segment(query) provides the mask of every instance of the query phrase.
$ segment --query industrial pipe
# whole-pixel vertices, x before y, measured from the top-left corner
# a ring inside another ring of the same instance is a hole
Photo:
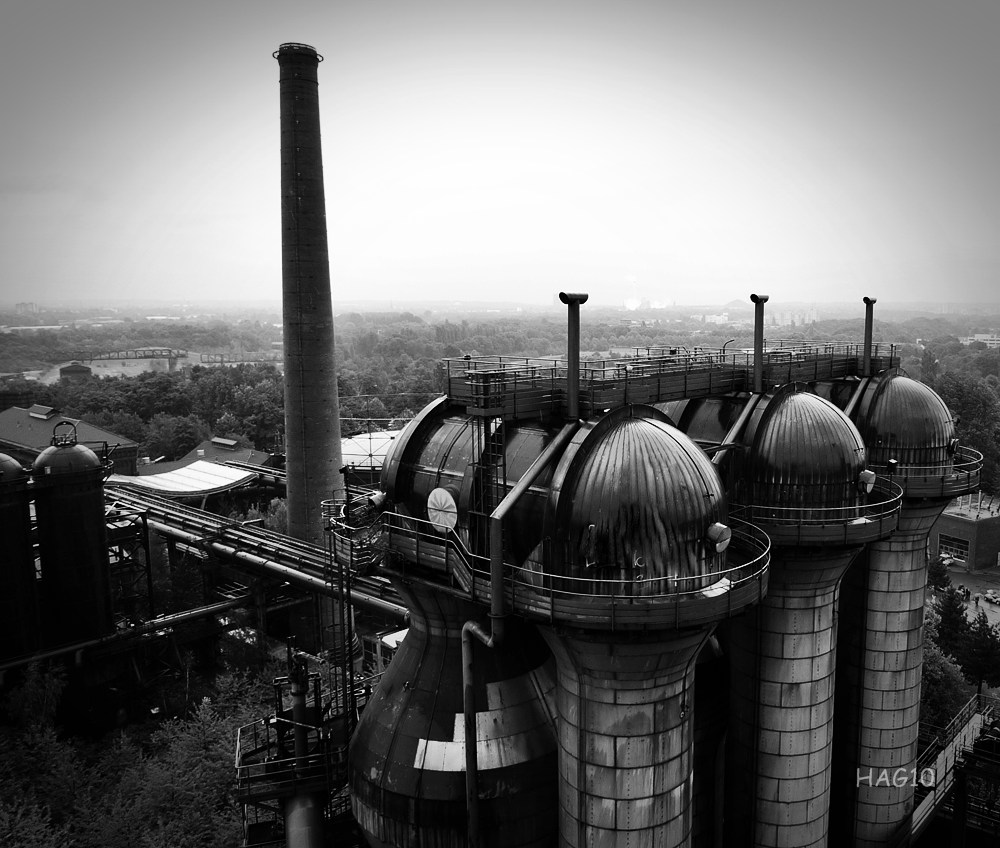
[[[572,293],[560,292],[559,297],[561,301],[568,306],[568,329],[567,352],[568,365],[567,384],[567,419],[573,421],[579,419],[579,379],[580,357],[580,321],[579,308],[581,304],[586,303],[589,297],[588,293]]]
[[[862,374],[866,377],[872,376],[871,368],[872,358],[873,318],[873,307],[878,299],[865,296],[863,299],[866,309],[864,336],[863,359]]]
[[[0,685],[2,685],[2,676],[5,671],[34,662],[38,662],[71,653],[78,653],[93,647],[101,647],[150,634],[181,623],[218,614],[243,605],[253,600],[251,593],[235,598],[196,608],[162,616],[145,622],[127,630],[108,635],[66,645],[46,651],[25,656],[0,664]]]
[[[283,578],[306,589],[339,597],[339,592],[322,578],[308,574],[285,565],[216,540],[206,540],[201,535],[177,529],[169,525],[150,519],[149,523],[152,528],[162,535],[202,548],[208,548],[218,554]],[[408,625],[409,613],[405,607],[355,590],[351,595],[356,606],[385,616],[403,626]]]
[[[309,690],[308,666],[305,657],[300,654],[292,658],[289,674],[294,740],[295,777],[297,782],[304,782],[308,775],[309,765],[309,747],[308,728],[312,722],[306,696]],[[287,848],[320,848],[324,844],[322,803],[315,793],[308,793],[299,791],[285,803],[285,826]]]
[[[755,305],[754,352],[753,392],[759,394],[763,393],[763,365],[764,343],[764,305],[769,299],[768,295],[751,294],[750,299]]]

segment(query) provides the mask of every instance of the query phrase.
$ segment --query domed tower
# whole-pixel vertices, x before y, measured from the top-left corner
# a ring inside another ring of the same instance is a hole
[[[30,497],[28,487],[28,475],[18,462],[6,454],[0,454],[0,635],[0,657],[10,658],[33,652],[39,647],[40,633],[34,560],[32,548],[30,520]]]
[[[829,825],[838,589],[842,576],[866,543],[889,536],[898,521],[900,490],[866,469],[865,447],[859,432],[844,413],[800,384],[788,384],[764,399],[750,418],[741,449],[730,453],[729,473],[734,513],[746,517],[768,534],[773,544],[768,595],[759,606],[731,624],[729,644],[732,676],[729,762],[727,766],[727,846],[827,846]]]
[[[353,812],[370,846],[434,845],[467,848],[469,822],[466,777],[462,639],[463,623],[484,618],[485,608],[474,599],[473,568],[489,570],[479,555],[485,552],[484,519],[497,504],[495,466],[503,466],[502,480],[517,481],[559,431],[536,424],[492,426],[440,399],[427,406],[399,437],[383,468],[382,486],[393,506],[387,541],[390,553],[382,567],[410,609],[410,629],[353,734],[350,751],[350,783]],[[482,848],[508,848],[552,845],[556,832],[556,747],[553,720],[554,669],[550,651],[532,624],[511,618],[502,645],[493,650],[474,644],[469,683],[474,694],[479,830]],[[520,564],[541,537],[541,502],[545,487],[529,490],[508,519],[507,557]]]
[[[52,444],[35,459],[32,471],[34,485],[38,540],[41,563],[42,605],[45,646],[56,646],[106,635],[113,630],[103,489],[106,468],[96,454],[84,445],[77,443],[75,426],[63,421],[53,434]],[[64,424],[71,429],[57,432]]]
[[[914,781],[877,780],[916,766],[923,646],[923,609],[926,585],[926,547],[929,530],[951,499],[978,490],[982,455],[958,445],[951,414],[939,396],[926,385],[889,371],[869,387],[853,415],[867,447],[869,468],[890,478],[904,489],[898,529],[889,539],[874,541],[844,581],[841,605],[842,624],[839,641],[837,720],[836,726],[838,758],[834,777],[843,794],[834,813],[833,834],[841,843],[862,846],[886,845],[893,835],[908,828],[913,808]]]
[[[735,567],[726,549],[731,537],[725,495],[717,472],[704,453],[652,407],[623,407],[581,427],[556,468],[547,512],[552,541],[551,558],[531,564],[544,572],[541,586],[551,586],[553,623],[542,631],[556,655],[560,790],[560,845],[571,846],[644,844],[670,846],[689,844],[691,828],[693,677],[696,657],[718,620],[761,597],[764,586],[751,580],[754,596],[732,591],[750,572],[760,577],[766,557]]]

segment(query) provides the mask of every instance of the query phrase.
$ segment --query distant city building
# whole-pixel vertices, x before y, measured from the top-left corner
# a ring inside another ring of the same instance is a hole
[[[39,310],[37,304],[33,302],[20,302],[15,305],[15,313],[19,315],[28,314],[38,314]]]
[[[994,332],[989,334],[976,334],[972,336],[960,339],[962,344],[967,346],[973,343],[980,342],[986,345],[987,348],[992,349],[1000,348],[1000,337]]]
[[[23,326],[6,326],[0,327],[0,333],[17,334],[27,334],[45,331],[59,331],[65,329],[67,325],[27,325]]]

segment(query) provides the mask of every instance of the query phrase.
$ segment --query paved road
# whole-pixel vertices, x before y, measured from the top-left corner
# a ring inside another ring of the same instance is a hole
[[[981,594],[991,587],[1000,595],[1000,569],[995,568],[971,573],[962,568],[950,567],[948,571],[952,584],[956,588],[963,584],[970,588],[973,598],[977,592]],[[985,610],[988,621],[992,624],[1000,625],[1000,606],[981,599],[978,608],[973,599],[967,603],[967,615],[970,620],[974,619],[980,609]]]

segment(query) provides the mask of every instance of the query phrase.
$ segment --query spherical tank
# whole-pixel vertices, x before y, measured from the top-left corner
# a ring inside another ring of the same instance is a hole
[[[689,438],[666,421],[662,414],[650,407],[628,407],[605,416],[568,450],[553,482],[556,553],[552,569],[555,574],[591,580],[632,580],[637,593],[658,594],[673,590],[680,580],[705,577],[704,581],[687,581],[676,588],[699,588],[711,581],[708,576],[725,568],[725,556],[707,541],[709,526],[727,521],[726,500],[718,473],[703,451]],[[599,584],[589,591],[601,592]]]
[[[471,524],[484,510],[480,503],[483,469],[477,465],[480,451],[477,445],[476,423],[473,417],[448,406],[442,398],[426,407],[400,437],[383,467],[381,486],[394,503],[396,511],[423,520],[431,520],[428,509],[431,493],[442,489],[453,503],[457,518],[455,529],[461,539],[478,553],[475,537],[470,539]],[[551,470],[545,470],[504,519],[506,540],[505,555],[516,564],[522,562],[541,537],[542,507]],[[506,483],[500,486],[501,496],[511,489],[558,431],[536,424],[503,423],[489,438],[501,440]],[[483,429],[492,428],[492,421],[487,421]]]
[[[866,399],[857,417],[858,427],[867,447],[870,465],[881,467],[889,466],[889,460],[896,460],[900,466],[942,467],[951,465],[954,451],[954,423],[950,412],[942,399],[929,387],[908,377],[890,374],[878,382]]]
[[[466,848],[467,821],[461,642],[462,623],[483,613],[471,603],[430,587],[394,581],[411,613],[410,629],[353,734],[350,750],[350,785],[354,815],[371,847],[424,846]],[[550,653],[533,626],[511,617],[503,645],[491,650],[475,642],[474,648],[480,824],[483,848],[553,845],[556,832],[557,785],[556,744],[552,721],[553,673]]]
[[[36,582],[31,537],[30,514],[30,498],[27,474],[18,462],[6,454],[0,454],[0,657],[7,658],[33,652],[39,647],[39,630]]]
[[[38,456],[33,466],[38,542],[41,561],[42,617],[45,645],[59,645],[104,635],[111,631],[112,626],[103,488],[104,468],[99,458],[87,447],[76,443],[75,436],[55,437],[56,442]]]
[[[782,508],[808,508],[833,509],[856,505],[859,500],[858,478],[865,466],[865,445],[857,429],[846,415],[829,401],[807,391],[804,386],[790,385],[779,390],[757,409],[744,434],[748,450],[737,452],[738,459],[735,463],[734,500],[739,503]]]

